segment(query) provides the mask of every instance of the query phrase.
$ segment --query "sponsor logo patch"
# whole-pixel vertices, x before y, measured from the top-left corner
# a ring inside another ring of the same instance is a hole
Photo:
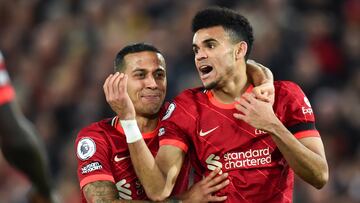
[[[231,152],[224,154],[224,165],[225,169],[229,170],[231,169],[248,168],[252,168],[266,165],[271,164],[271,155],[269,147],[265,147],[267,148],[259,149],[250,149],[246,151],[238,152]]]
[[[307,114],[312,115],[313,113],[313,109],[312,111],[311,105],[307,97],[304,97],[304,101],[307,106],[308,107],[302,107],[302,112],[305,116]]]
[[[102,166],[100,162],[93,162],[81,168],[81,173],[84,174],[94,171],[102,169]]]
[[[91,138],[85,137],[86,138],[82,138],[78,143],[77,148],[77,156],[82,160],[86,160],[93,156],[96,151],[96,145],[94,141]]]
[[[262,167],[270,165],[272,161],[271,155],[269,146],[265,148],[259,149],[250,149],[246,151],[234,152],[230,152],[226,153],[221,157],[214,154],[210,154],[208,158],[206,160],[207,167],[209,170],[213,170],[217,167],[228,170],[236,169],[240,169],[253,168]]]
[[[168,108],[166,112],[164,118],[163,116],[162,120],[165,120],[169,118],[175,109],[176,108],[176,104],[175,103],[171,103]]]
[[[215,155],[216,154],[212,154],[206,159],[207,167],[210,170],[215,170],[217,168],[222,168],[223,165],[222,164],[219,160],[220,160],[220,157]],[[222,174],[222,170],[218,173],[221,174]]]

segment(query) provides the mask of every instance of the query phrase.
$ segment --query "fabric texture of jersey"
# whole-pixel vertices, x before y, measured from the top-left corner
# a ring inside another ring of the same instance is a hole
[[[6,70],[4,59],[0,51],[0,105],[2,105],[9,102],[13,100],[15,96],[15,92],[12,86],[11,85],[10,80],[8,74]]]
[[[114,117],[113,119],[106,119],[92,124],[82,129],[79,133],[75,143],[75,149],[77,154],[78,166],[77,172],[81,189],[81,191],[86,184],[96,181],[109,181],[114,182],[119,192],[120,199],[135,200],[143,200],[148,199],[142,186],[136,175],[133,167],[131,161],[126,138],[121,127],[118,123],[118,118]],[[143,134],[143,138],[152,153],[155,157],[159,147],[158,140],[158,128],[152,132]],[[181,172],[184,178],[178,181],[172,195],[176,195],[186,190],[188,186],[188,179],[190,166],[190,162],[188,160]],[[84,195],[82,190],[82,201],[86,202]]]
[[[160,146],[171,145],[178,147],[185,151],[190,157],[198,179],[207,175],[217,167],[221,167],[223,172],[229,172],[230,184],[216,194],[220,195],[227,195],[227,202],[292,202],[292,197],[294,177],[294,173],[282,155],[269,134],[263,131],[254,128],[248,124],[233,117],[233,113],[239,112],[234,108],[234,104],[222,104],[216,100],[210,91],[206,91],[202,88],[188,89],[175,98],[170,112],[163,119],[161,127],[164,131],[160,137]],[[275,102],[273,108],[276,115],[281,121],[294,135],[298,139],[311,136],[320,137],[315,127],[315,120],[310,103],[302,91],[296,84],[286,81],[274,81],[275,91]]]

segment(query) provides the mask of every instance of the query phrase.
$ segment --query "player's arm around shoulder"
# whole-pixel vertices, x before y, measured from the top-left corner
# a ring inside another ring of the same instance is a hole
[[[255,95],[256,98],[265,101],[269,102],[273,104],[274,102],[274,95],[275,91],[274,84],[274,78],[272,73],[269,68],[268,68],[257,62],[253,60],[248,60],[246,64],[246,71],[254,86],[253,90],[252,91]]]

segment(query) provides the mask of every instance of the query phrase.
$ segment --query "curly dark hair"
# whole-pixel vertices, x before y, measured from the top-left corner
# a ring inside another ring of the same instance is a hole
[[[115,72],[119,72],[123,71],[124,65],[124,57],[129,54],[134,53],[136,53],[144,51],[150,51],[161,54],[162,56],[162,53],[154,46],[150,44],[142,43],[137,43],[135,44],[131,44],[126,46],[119,51],[116,56],[114,62],[114,70]]]
[[[249,22],[246,18],[235,11],[227,8],[217,7],[211,7],[204,10],[198,12],[193,19],[192,24],[192,29],[193,33],[197,32],[200,29],[212,27],[217,26],[222,26],[227,33],[229,34],[231,39],[233,43],[237,43],[243,40],[247,43],[248,49],[244,59],[247,59],[251,51],[252,45],[254,40],[253,31],[252,27]]]

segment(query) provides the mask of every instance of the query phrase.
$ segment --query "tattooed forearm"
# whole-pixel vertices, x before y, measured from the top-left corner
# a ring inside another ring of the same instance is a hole
[[[108,181],[97,181],[88,184],[83,188],[85,199],[86,197],[87,202],[106,203],[114,202],[119,198],[117,190],[113,182]]]
[[[109,181],[96,181],[86,185],[83,189],[84,195],[88,203],[149,203],[152,201],[140,200],[121,200],[119,199],[119,195],[117,190],[115,184]],[[162,203],[175,203],[181,202],[180,200],[174,199],[168,199],[161,202]]]

